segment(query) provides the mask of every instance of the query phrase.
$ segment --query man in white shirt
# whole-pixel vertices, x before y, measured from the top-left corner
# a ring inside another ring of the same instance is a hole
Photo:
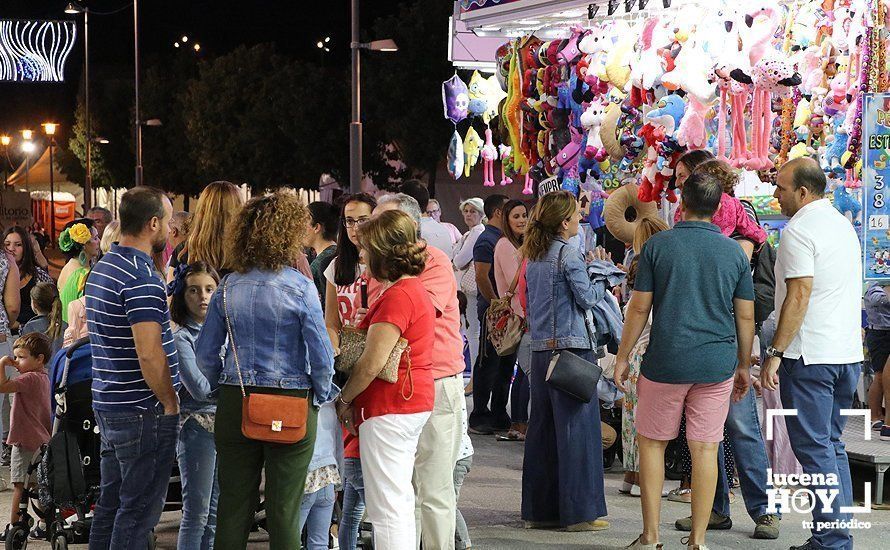
[[[427,189],[420,181],[411,179],[406,181],[400,186],[399,191],[414,198],[418,203],[421,209],[422,214],[420,230],[424,240],[430,245],[442,251],[451,259],[453,246],[456,242],[448,228],[441,223],[432,218],[427,212],[427,207],[430,200],[429,193]]]
[[[837,478],[837,486],[812,486],[807,489],[828,489],[828,495],[837,494],[827,514],[819,502],[813,509],[814,527],[851,519],[849,514],[839,513],[840,506],[852,506],[852,489],[848,459],[841,436],[846,420],[839,410],[851,408],[863,358],[861,335],[861,302],[862,270],[860,242],[851,223],[824,198],[826,179],[820,167],[813,159],[801,158],[787,162],[778,173],[776,195],[784,215],[791,217],[783,233],[776,264],[775,309],[779,312],[776,332],[761,374],[762,385],[770,390],[779,387],[783,407],[798,410],[798,415],[785,417],[792,448],[805,473]],[[811,540],[791,549],[852,548],[852,540],[848,529],[813,528]]]

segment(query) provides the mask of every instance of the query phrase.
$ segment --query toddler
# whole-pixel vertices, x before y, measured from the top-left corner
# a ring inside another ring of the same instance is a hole
[[[34,332],[21,337],[13,345],[14,358],[7,356],[0,359],[0,393],[15,393],[11,411],[10,429],[7,444],[12,445],[11,464],[11,481],[14,487],[11,509],[10,523],[3,534],[4,542],[10,529],[11,525],[19,521],[25,482],[28,476],[28,468],[35,454],[50,438],[50,385],[45,366],[51,352],[51,342],[46,335]],[[19,376],[11,380],[6,377],[5,367],[13,367],[19,372]]]

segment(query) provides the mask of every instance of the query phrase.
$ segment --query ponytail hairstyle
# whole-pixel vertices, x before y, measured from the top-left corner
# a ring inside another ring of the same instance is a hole
[[[52,342],[62,336],[62,303],[59,296],[59,291],[53,282],[39,282],[30,290],[30,298],[36,307],[34,308],[39,314],[47,315],[49,322],[46,334]]]
[[[661,219],[656,217],[643,217],[640,221],[636,228],[632,244],[634,253],[637,257],[641,252],[644,244],[655,234],[659,232],[669,230],[669,226]]]
[[[562,230],[562,223],[573,216],[577,208],[577,199],[570,191],[556,191],[543,196],[532,210],[526,230],[523,244],[520,253],[530,261],[537,261],[545,256],[553,240],[557,238]]]
[[[350,239],[347,230],[345,216],[345,208],[349,203],[358,202],[367,204],[373,212],[377,204],[376,198],[366,193],[359,193],[345,196],[340,199],[340,220],[337,241],[337,254],[334,260],[334,277],[336,286],[352,284],[356,279],[356,271],[359,264],[359,250]]]

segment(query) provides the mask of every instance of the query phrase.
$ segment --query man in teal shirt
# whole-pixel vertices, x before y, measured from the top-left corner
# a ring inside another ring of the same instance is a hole
[[[622,389],[627,378],[629,357],[652,311],[652,326],[648,348],[644,356],[637,384],[639,398],[636,419],[640,452],[643,517],[643,532],[632,548],[655,548],[659,541],[658,527],[661,495],[664,479],[664,450],[670,440],[676,438],[684,408],[687,420],[687,437],[693,460],[692,493],[692,528],[689,541],[690,548],[703,547],[717,481],[717,454],[731,398],[738,400],[747,392],[750,381],[750,361],[754,331],[753,283],[748,260],[736,242],[724,236],[711,220],[719,207],[722,191],[720,182],[708,174],[694,174],[685,182],[682,192],[684,219],[671,230],[654,235],[642,248],[633,292],[627,311],[624,330],[615,368],[615,380]]]

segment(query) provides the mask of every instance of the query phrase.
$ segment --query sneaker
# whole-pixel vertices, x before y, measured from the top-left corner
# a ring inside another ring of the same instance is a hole
[[[789,547],[789,550],[817,550],[817,548],[812,542],[812,538],[810,538],[802,545]]]
[[[640,535],[634,542],[629,545],[625,547],[626,549],[645,550],[659,550],[663,549],[663,544],[659,543],[645,544],[641,542],[642,535]]]
[[[779,534],[779,528],[780,516],[773,514],[764,514],[757,518],[756,525],[753,536],[754,539],[763,539],[774,540],[778,538]]]
[[[873,422],[871,427],[872,431],[881,431],[882,426],[883,427],[884,423],[882,420],[878,420]]]
[[[468,433],[476,435],[490,435],[494,433],[494,429],[491,426],[482,424],[482,425],[468,427]]]
[[[599,531],[607,530],[610,526],[608,521],[598,519],[594,521],[582,522],[570,525],[565,528],[565,532],[576,532]]]
[[[880,430],[880,439],[883,441],[890,441],[890,426],[882,426]]]
[[[635,485],[626,481],[622,481],[622,485],[619,489],[619,493],[621,494],[630,495]]]
[[[686,503],[691,505],[691,489],[687,488],[677,488],[672,490],[668,492],[667,498],[669,501]]]
[[[712,510],[707,529],[710,530],[726,530],[731,529],[732,525],[731,518],[722,516],[713,511]],[[676,530],[687,532],[691,532],[692,528],[692,516],[676,520],[675,525]]]
[[[689,537],[683,537],[681,540],[681,544],[686,544],[688,550],[710,550],[706,545],[695,545],[689,543]]]

